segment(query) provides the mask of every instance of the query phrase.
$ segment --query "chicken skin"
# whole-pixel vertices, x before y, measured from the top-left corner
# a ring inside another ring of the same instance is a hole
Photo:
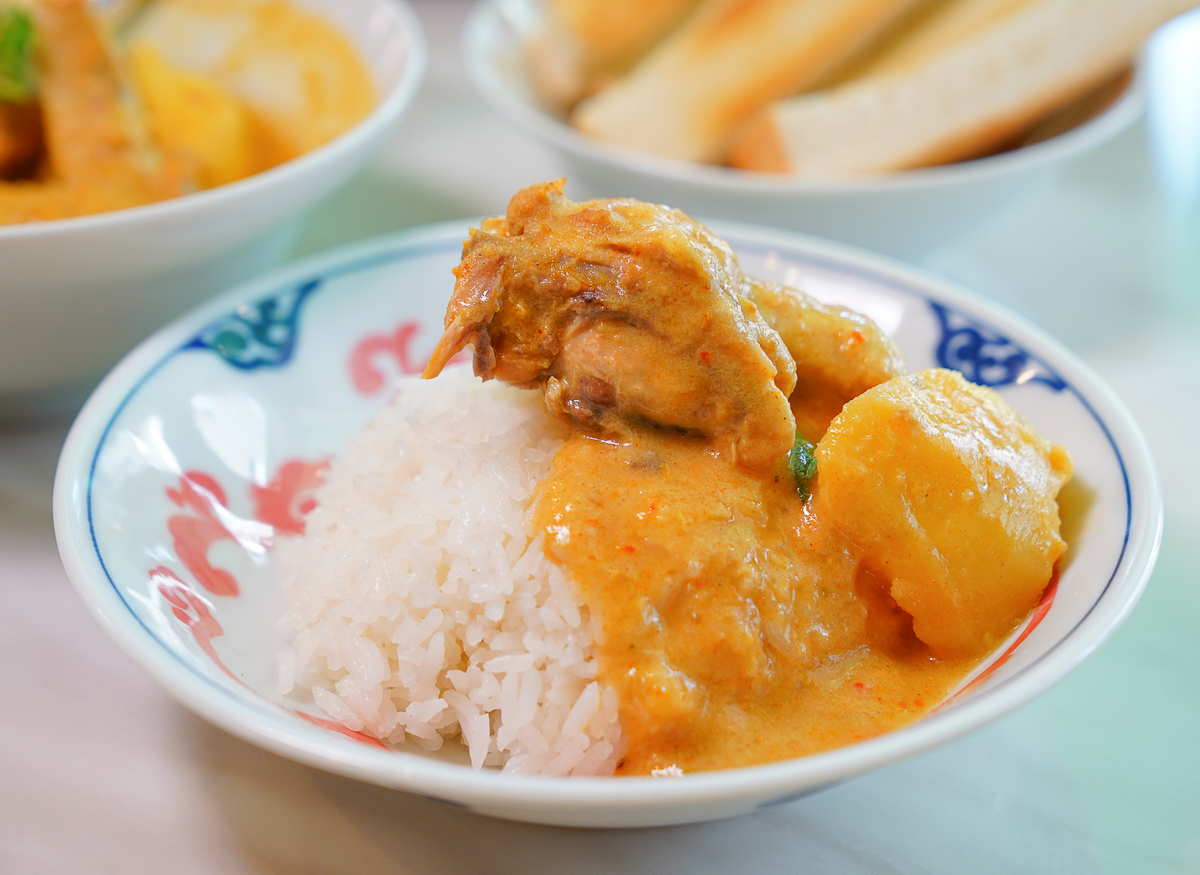
[[[762,318],[750,297],[751,285],[730,248],[680,211],[627,199],[574,203],[563,197],[561,181],[528,187],[512,198],[506,217],[487,221],[467,239],[442,337],[424,375],[434,377],[467,342],[473,344],[475,374],[527,387],[541,387],[550,411],[598,434],[626,435],[631,427],[643,423],[703,438],[748,470],[764,470],[789,453],[795,439],[795,421],[787,400],[796,384],[795,364],[779,334]]]

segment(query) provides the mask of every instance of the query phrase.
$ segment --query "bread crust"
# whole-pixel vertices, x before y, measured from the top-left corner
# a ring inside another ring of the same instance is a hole
[[[924,0],[706,0],[691,17],[639,63],[626,77],[581,103],[571,118],[575,125],[590,135],[663,156],[692,161],[722,161],[735,128],[766,103],[811,86],[864,46],[901,15]]]
[[[1085,93],[1126,66],[1144,39],[1161,23],[1195,5],[1195,0],[1032,0],[1008,1],[1008,15],[996,16],[984,28],[966,29],[960,40],[945,40],[930,53],[911,51],[899,64],[878,63],[881,73],[854,80],[829,90],[777,101],[746,126],[731,150],[730,163],[745,169],[787,172],[810,177],[840,177],[905,169],[962,160],[994,150],[1053,109]],[[960,0],[956,15],[970,3],[995,14],[999,0]]]
[[[594,91],[627,69],[697,5],[698,0],[544,0],[545,20],[540,30],[524,48],[525,60],[535,91],[544,103],[557,109],[568,109],[583,96]]]

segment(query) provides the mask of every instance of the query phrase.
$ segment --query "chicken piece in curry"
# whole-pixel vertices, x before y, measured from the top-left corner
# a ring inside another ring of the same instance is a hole
[[[534,505],[534,526],[545,533],[546,554],[570,575],[596,624],[601,680],[617,691],[626,750],[617,774],[669,774],[743,766],[808,754],[862,740],[908,723],[937,706],[1033,610],[1064,551],[1055,498],[1072,471],[1068,455],[1035,433],[998,395],[943,369],[907,374],[897,348],[870,320],[790,289],[746,278],[730,248],[681,212],[632,200],[568,201],[559,182],[533,186],[515,195],[504,218],[489,220],[466,241],[443,336],[425,374],[432,378],[463,345],[473,344],[476,374],[542,390],[549,410],[574,427]],[[803,451],[817,461],[798,481],[792,456]]]
[[[542,387],[549,409],[593,433],[632,436],[640,429],[653,427],[714,442],[748,467],[764,469],[791,449],[796,430],[787,399],[796,384],[795,365],[782,340],[748,299],[749,284],[730,249],[698,224],[675,210],[630,200],[571,204],[556,186],[534,186],[515,196],[507,216],[472,234],[459,267],[445,333],[428,367],[435,374],[467,341],[473,342],[476,373],[519,385]]]

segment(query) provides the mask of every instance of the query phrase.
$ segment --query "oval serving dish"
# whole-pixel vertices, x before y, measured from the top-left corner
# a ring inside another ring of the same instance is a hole
[[[732,816],[810,793],[964,734],[1023,705],[1069,673],[1113,633],[1136,603],[1154,564],[1162,527],[1162,498],[1145,442],[1122,405],[1087,367],[1045,335],[1004,310],[935,278],[847,247],[753,226],[714,222],[709,226],[736,249],[748,274],[779,281],[866,313],[898,341],[911,369],[949,366],[997,390],[1052,441],[1068,447],[1076,463],[1075,485],[1064,493],[1064,530],[1071,545],[1058,579],[1023,625],[934,713],[902,729],[827,753],[750,768],[666,778],[538,778],[473,771],[449,745],[437,754],[393,750],[332,723],[311,703],[275,693],[283,602],[270,549],[274,533],[300,530],[316,464],[341,450],[385,402],[394,375],[419,372],[438,337],[467,225],[454,221],[341,248],[232,291],[152,336],[122,361],[90,398],[70,432],[59,463],[54,498],[55,531],[68,575],[96,619],[123,651],[183,704],[234,735],[309,765],[500,817],[553,824],[606,827],[683,823]]]
[[[587,136],[538,103],[524,65],[524,47],[541,23],[537,0],[481,0],[474,8],[463,32],[462,52],[469,75],[478,92],[503,118],[563,156],[577,198],[638,193],[641,200],[672,204],[690,214],[764,223],[840,240],[910,260],[948,242],[984,221],[1021,195],[1044,183],[1054,170],[1105,145],[1134,124],[1144,112],[1145,95],[1137,78],[1113,103],[1089,121],[1045,141],[982,158],[950,164],[847,179],[812,180],[665,158]]]

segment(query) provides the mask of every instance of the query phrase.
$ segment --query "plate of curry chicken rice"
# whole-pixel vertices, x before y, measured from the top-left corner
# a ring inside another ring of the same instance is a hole
[[[1076,358],[1016,316],[926,274],[850,248],[753,226],[698,222],[674,209],[627,199],[570,202],[560,181],[518,191],[501,217],[431,226],[337,250],[236,290],[143,343],[99,387],[72,429],[58,469],[54,516],[65,565],[79,592],[114,641],[184,704],[242,738],[321,768],[501,817],[573,826],[676,824],[733,815],[795,798],[956,737],[1016,708],[1061,679],[1111,634],[1132,609],[1152,569],[1161,530],[1161,502],[1152,462],[1136,426],[1109,390]]]

